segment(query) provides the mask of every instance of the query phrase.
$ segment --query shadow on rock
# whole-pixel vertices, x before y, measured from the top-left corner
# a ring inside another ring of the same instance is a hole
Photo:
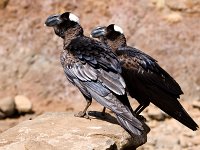
[[[108,122],[114,124],[118,124],[118,123],[115,117],[114,117],[108,113],[105,112],[105,115],[102,115],[102,112],[94,111],[88,111],[88,115],[94,118],[91,119],[97,119]]]

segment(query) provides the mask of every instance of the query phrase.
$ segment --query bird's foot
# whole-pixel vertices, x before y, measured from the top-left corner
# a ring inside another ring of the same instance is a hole
[[[76,117],[84,118],[89,119],[91,119],[88,114],[82,111],[81,111],[78,113],[73,115]]]
[[[147,121],[145,117],[141,115],[137,115],[137,118],[141,121],[146,122]]]

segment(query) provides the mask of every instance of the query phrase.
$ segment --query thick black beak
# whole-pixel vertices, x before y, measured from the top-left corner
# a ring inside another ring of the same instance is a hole
[[[56,14],[58,15],[52,15],[47,18],[45,22],[45,25],[49,27],[52,27],[57,25],[61,23],[62,21],[60,17],[60,14]]]
[[[91,35],[90,36],[94,38],[98,38],[102,36],[105,36],[106,32],[106,27],[105,26],[101,27],[100,26],[95,28],[91,31]]]

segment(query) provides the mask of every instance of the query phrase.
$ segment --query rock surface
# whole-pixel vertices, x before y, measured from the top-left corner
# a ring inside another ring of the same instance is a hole
[[[133,148],[135,142],[137,144],[138,137],[131,138],[129,134],[118,125],[111,115],[106,115],[105,120],[94,118],[90,120],[82,118],[77,118],[71,113],[66,113],[61,112],[57,113],[46,113],[32,120],[25,121],[12,128],[9,129],[1,134],[0,135],[0,150],[10,150],[17,149],[24,150],[28,149],[35,150],[42,150],[46,149],[51,150],[51,149],[62,150],[109,150],[122,149],[126,147]],[[147,140],[146,139],[146,135],[142,136]]]
[[[152,108],[147,108],[147,115],[151,120],[164,121],[165,119],[171,117],[169,116],[158,108],[154,107],[150,107]]]
[[[7,5],[9,1],[10,0],[0,0],[0,9],[4,9]]]
[[[0,119],[11,116],[13,113],[14,115],[15,110],[15,106],[14,99],[11,97],[7,97],[0,100]]]
[[[28,113],[32,111],[32,103],[31,102],[26,96],[22,95],[18,95],[14,98],[16,99],[14,100],[16,108],[19,113]]]
[[[193,107],[199,109],[200,111],[200,101],[194,101],[192,104]]]

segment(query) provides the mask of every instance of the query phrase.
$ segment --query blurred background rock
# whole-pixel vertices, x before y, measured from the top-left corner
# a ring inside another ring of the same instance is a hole
[[[81,94],[66,80],[59,59],[59,54],[62,49],[62,40],[55,36],[52,29],[46,28],[43,25],[46,17],[52,14],[70,11],[79,16],[86,35],[89,35],[92,28],[98,25],[106,25],[114,23],[122,27],[130,45],[137,47],[152,56],[160,62],[158,63],[173,76],[181,86],[185,94],[181,98],[182,103],[199,125],[200,121],[200,59],[200,0],[122,0],[103,0],[99,1],[89,0],[45,0],[41,1],[33,0],[0,0],[0,100],[9,97],[15,97],[18,95],[26,96],[31,102],[31,106],[37,115],[47,111],[77,111],[83,108],[85,101]],[[149,135],[149,142],[140,149],[159,149],[170,148],[176,145],[175,149],[200,148],[200,135],[199,131],[195,132],[190,131],[174,120],[164,116],[160,110],[151,106],[143,113],[152,129]],[[22,117],[3,120],[0,121],[0,132],[14,125],[19,121],[27,119],[27,115]],[[94,103],[90,109],[102,110],[100,106]],[[151,112],[150,108],[153,109],[151,114],[147,115],[146,112]],[[136,102],[132,107],[136,107]],[[165,143],[167,138],[169,142]],[[28,115],[29,118],[34,116]],[[193,143],[195,140],[199,142]]]

